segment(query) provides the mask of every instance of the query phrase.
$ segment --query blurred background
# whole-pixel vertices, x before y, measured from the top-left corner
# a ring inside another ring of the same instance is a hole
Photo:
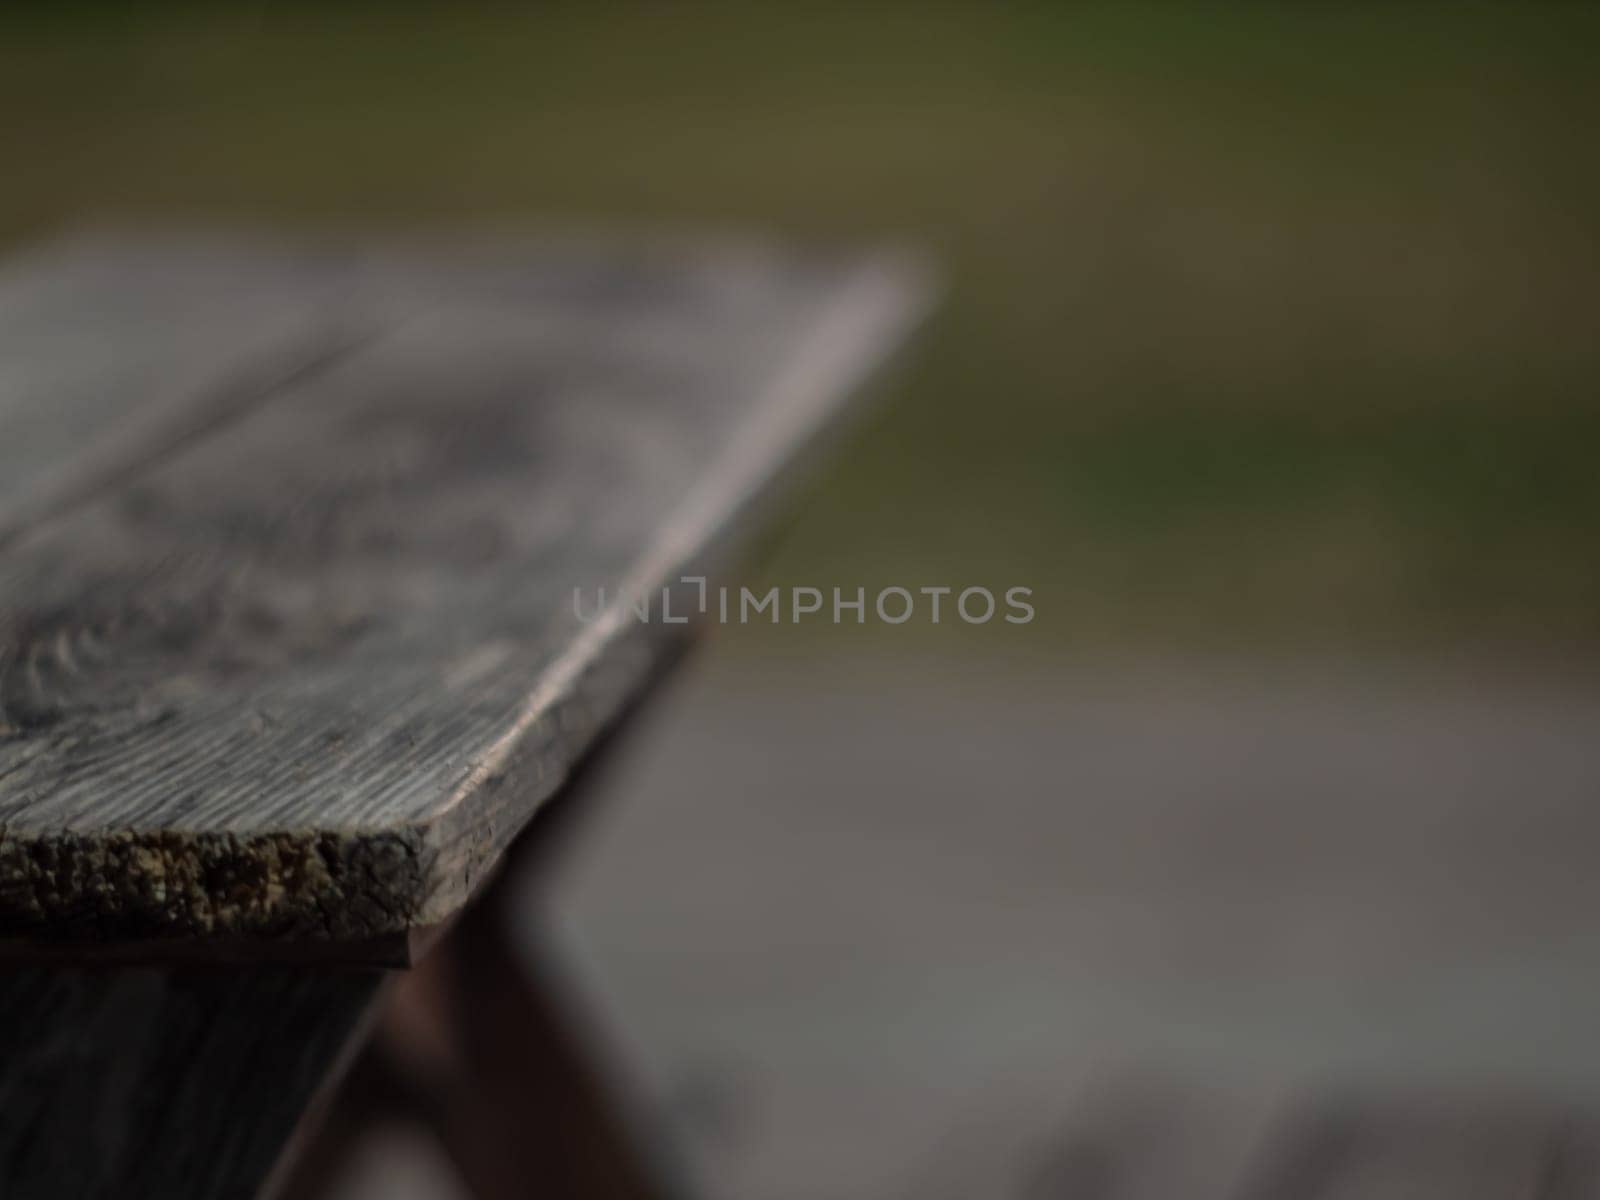
[[[938,259],[948,293],[917,348],[760,561],[768,585],[1033,587],[1034,624],[725,627],[628,748],[605,803],[529,934],[560,941],[636,1063],[634,1086],[707,1196],[1186,1196],[1325,1151],[1330,1127],[1397,1181],[1506,1178],[1507,1194],[1558,1195],[1600,1078],[1600,954],[1594,943],[1600,558],[1600,341],[1596,336],[1600,12],[1579,5],[601,6],[273,4],[24,7],[0,18],[0,236],[8,246],[83,223],[740,229],[809,242],[907,242]],[[400,1139],[371,1162],[373,1194],[450,1195],[425,1146]]]
[[[144,219],[417,225],[424,222],[744,228],[806,239],[903,240],[932,250],[947,271],[948,306],[877,421],[818,493],[773,571],[860,583],[1017,577],[1047,594],[1028,647],[1304,642],[1403,650],[1474,646],[1546,651],[1594,644],[1600,595],[1600,479],[1589,454],[1600,425],[1594,303],[1600,200],[1593,51],[1600,18],[1583,6],[807,6],[470,8],[259,4],[56,7],[7,19],[0,55],[0,127],[9,163],[0,197],[0,234],[12,243],[69,223]]]

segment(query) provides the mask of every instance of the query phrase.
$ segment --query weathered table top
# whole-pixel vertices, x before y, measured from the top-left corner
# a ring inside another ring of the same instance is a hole
[[[0,944],[216,948],[231,944],[321,947],[336,957],[404,957],[411,933],[448,919],[651,667],[667,628],[639,621],[623,600],[713,567],[728,532],[918,315],[924,293],[915,270],[898,258],[799,258],[749,244],[658,246],[531,240],[375,247],[195,235],[80,238],[18,255],[0,274]],[[574,612],[575,588],[591,607],[603,586],[612,605],[596,620]]]

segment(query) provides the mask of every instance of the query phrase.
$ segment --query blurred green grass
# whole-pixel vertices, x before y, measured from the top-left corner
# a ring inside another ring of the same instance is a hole
[[[1600,14],[1575,6],[716,7],[483,9],[401,5],[329,9],[263,4],[229,8],[88,6],[9,15],[0,25],[0,237],[10,242],[83,220],[260,220],[367,225],[536,219],[768,229],[800,238],[914,241],[934,251],[948,272],[949,300],[877,418],[849,445],[767,570],[773,581],[826,585],[1032,584],[1044,633],[1057,642],[1220,640],[1591,647],[1600,635],[1600,388],[1596,319],[1600,87],[1592,62]]]

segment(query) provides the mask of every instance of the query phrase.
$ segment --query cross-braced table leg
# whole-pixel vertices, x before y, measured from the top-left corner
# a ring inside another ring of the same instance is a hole
[[[361,1137],[386,1119],[402,1119],[431,1131],[471,1194],[483,1200],[526,1197],[640,1200],[678,1194],[660,1181],[634,1125],[621,1116],[585,1024],[547,956],[513,935],[514,894],[563,840],[604,755],[594,754],[512,850],[500,875],[412,970],[399,972],[311,963],[171,965],[16,963],[0,967],[0,1198],[27,1200],[239,1200],[264,1195],[290,1200],[329,1194]]]
[[[354,1150],[372,1130],[389,1122],[427,1130],[437,1142],[468,1192],[479,1200],[664,1200],[684,1194],[661,1150],[637,1121],[629,1120],[620,1087],[606,1067],[603,1042],[564,981],[549,949],[518,933],[517,910],[593,803],[594,785],[612,756],[603,752],[635,718],[618,722],[515,846],[496,880],[412,969],[394,979],[374,1034],[320,1117],[310,1122],[275,1200],[307,1200],[334,1195]]]
[[[335,1192],[344,1164],[362,1137],[387,1121],[425,1129],[434,1137],[470,1194],[482,1200],[540,1197],[642,1200],[671,1195],[635,1130],[620,1116],[604,1073],[589,1058],[585,1030],[546,962],[530,963],[528,952],[512,945],[498,904],[483,904],[467,916],[423,963],[399,980],[379,1028],[303,1148],[281,1194],[285,1200],[302,1200]]]

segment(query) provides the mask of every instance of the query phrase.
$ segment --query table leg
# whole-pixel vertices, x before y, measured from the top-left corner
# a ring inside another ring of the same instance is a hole
[[[598,1036],[548,950],[517,934],[518,913],[545,876],[547,861],[561,851],[597,798],[594,794],[612,756],[604,752],[634,723],[650,688],[606,734],[514,846],[497,878],[412,969],[398,974],[376,1031],[300,1152],[278,1200],[314,1200],[337,1195],[337,1185],[357,1143],[377,1125],[397,1122],[426,1130],[438,1143],[467,1191],[479,1200],[665,1200],[685,1194],[673,1169],[627,1113]]]
[[[352,1052],[383,976],[372,970],[308,971],[290,966],[175,968],[54,967],[33,965],[5,969],[0,979],[0,1195],[19,1200],[230,1198],[256,1196],[304,1113]]]
[[[393,1122],[425,1130],[435,1139],[467,1191],[478,1200],[521,1200],[534,1195],[551,1200],[657,1200],[677,1194],[634,1126],[620,1116],[607,1072],[598,1065],[581,1016],[548,963],[512,941],[498,905],[483,904],[467,915],[418,967],[398,978],[381,1023],[306,1143],[280,1195],[281,1200],[305,1200],[334,1194],[352,1149],[376,1126]]]

